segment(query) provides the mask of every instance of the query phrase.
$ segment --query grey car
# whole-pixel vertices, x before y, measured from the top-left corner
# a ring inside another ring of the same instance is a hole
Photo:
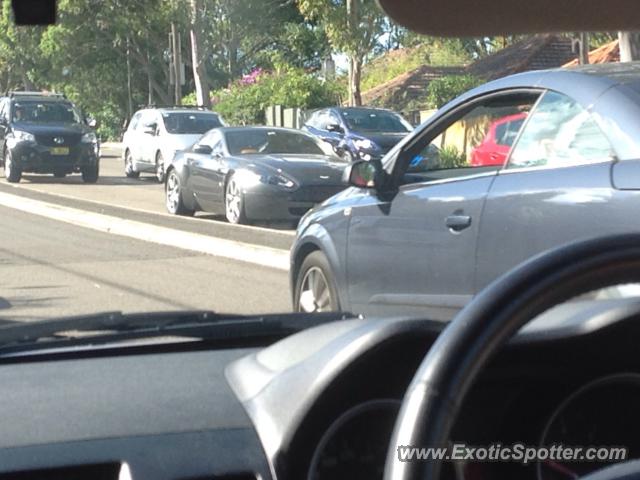
[[[177,154],[167,169],[165,185],[165,197],[167,210],[172,214],[191,215],[197,210],[224,214],[229,222],[239,224],[261,221],[296,221],[310,209],[345,188],[342,182],[345,163],[332,153],[331,149],[307,133],[292,129],[265,127],[226,127],[213,129],[205,134],[190,148]]]
[[[640,64],[631,63],[531,72],[499,79],[475,89],[451,102],[388,153],[381,162],[355,162],[344,172],[351,187],[307,214],[300,222],[291,255],[290,281],[295,310],[311,311],[339,309],[368,314],[424,313],[435,319],[448,320],[492,280],[533,255],[564,243],[600,235],[638,231],[637,213],[640,209]],[[490,126],[515,115],[525,118],[520,128],[505,140],[511,147],[503,165],[471,165],[472,151],[484,142]]]

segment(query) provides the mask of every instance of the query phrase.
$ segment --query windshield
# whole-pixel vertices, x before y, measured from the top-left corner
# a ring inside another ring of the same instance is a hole
[[[3,0],[0,16],[0,191],[0,324],[109,312],[128,313],[202,311],[248,315],[345,311],[366,316],[416,316],[448,322],[489,284],[520,263],[557,245],[598,234],[633,231],[640,188],[631,172],[640,149],[635,119],[640,118],[640,69],[632,62],[620,62],[618,32],[593,32],[587,35],[594,65],[577,69],[579,33],[448,38],[424,36],[395,23],[375,1],[283,0],[58,0],[55,25],[17,26],[11,13],[14,2]],[[595,95],[594,84],[611,86]],[[491,82],[517,73],[517,80]],[[462,26],[471,13],[460,11]]]
[[[302,133],[277,130],[259,129],[251,129],[253,130],[235,131],[230,131],[225,134],[227,144],[229,151],[232,155],[257,154],[282,154],[305,155],[323,155],[326,153],[313,138]]]
[[[365,132],[405,133],[411,131],[412,127],[403,119],[399,115],[389,112],[377,110],[357,109],[346,109],[341,111],[343,117],[347,125],[351,130]]]
[[[214,128],[222,127],[222,123],[217,115],[210,113],[175,112],[161,114],[167,132],[171,134],[202,134]]]
[[[13,111],[13,121],[53,123],[82,123],[82,117],[80,113],[72,104],[59,102],[33,101],[19,101],[14,104]]]

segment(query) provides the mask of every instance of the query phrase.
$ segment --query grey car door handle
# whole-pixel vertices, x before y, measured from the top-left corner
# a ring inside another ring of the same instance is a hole
[[[447,227],[451,230],[457,232],[463,230],[471,225],[471,217],[466,215],[451,215],[447,217],[445,222]]]

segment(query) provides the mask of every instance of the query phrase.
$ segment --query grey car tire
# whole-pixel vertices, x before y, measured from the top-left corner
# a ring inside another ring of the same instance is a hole
[[[336,284],[329,262],[325,255],[319,251],[314,251],[305,258],[301,266],[296,279],[294,301],[294,310],[297,312],[318,312],[341,311]]]

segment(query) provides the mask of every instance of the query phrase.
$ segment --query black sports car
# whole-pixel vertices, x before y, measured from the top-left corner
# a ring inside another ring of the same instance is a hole
[[[254,221],[283,221],[298,220],[308,209],[346,188],[342,182],[342,175],[345,165],[330,149],[307,133],[297,130],[268,127],[226,127],[211,130],[205,134],[190,148],[176,155],[167,170],[165,185],[166,207],[171,214],[191,215],[197,210],[224,214],[229,222],[239,224]]]

